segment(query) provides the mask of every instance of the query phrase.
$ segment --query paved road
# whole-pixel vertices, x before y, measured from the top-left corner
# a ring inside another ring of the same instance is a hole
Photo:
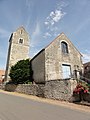
[[[39,102],[32,100],[20,97],[15,96],[2,93],[0,93],[0,120],[90,120],[90,113],[80,112],[81,111],[72,110],[68,108],[58,106],[49,104],[47,103]]]

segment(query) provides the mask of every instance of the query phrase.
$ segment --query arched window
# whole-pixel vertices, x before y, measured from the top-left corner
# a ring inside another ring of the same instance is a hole
[[[63,53],[67,54],[68,52],[68,46],[66,42],[61,42],[61,48]]]

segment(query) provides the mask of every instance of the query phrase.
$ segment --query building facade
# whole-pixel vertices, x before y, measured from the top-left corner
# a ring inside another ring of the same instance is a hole
[[[78,73],[82,68],[82,58],[81,58],[82,56],[78,50],[76,48],[66,36],[64,33],[61,33],[56,39],[45,48],[38,53],[31,61],[33,74],[33,78],[36,83],[39,83],[51,80],[62,79],[68,79],[78,77]],[[77,74],[76,72],[77,70]]]
[[[9,74],[11,66],[15,65],[15,63],[16,63],[20,60],[26,59],[29,58],[29,36],[25,29],[22,27],[19,28],[14,32],[11,34],[9,41],[9,47],[8,51],[7,62],[5,76],[5,81],[9,81],[10,79]]]
[[[56,39],[51,42],[48,46],[43,49],[36,55],[32,58],[31,63],[32,73],[33,73],[32,77],[35,83],[40,84],[45,84],[44,92],[44,96],[47,98],[60,99],[65,100],[69,100],[72,95],[73,95],[73,91],[77,84],[76,78],[77,79],[79,79],[79,72],[81,72],[82,68],[82,56],[81,54],[67,37],[64,33],[61,33]]]

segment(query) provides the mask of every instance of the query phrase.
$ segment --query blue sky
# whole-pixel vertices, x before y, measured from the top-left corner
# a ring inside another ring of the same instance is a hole
[[[64,32],[66,35],[72,42],[81,53],[82,53],[83,57],[83,62],[87,62],[90,61],[90,14],[90,0],[0,0],[0,69],[5,69],[6,63],[7,54],[9,37],[10,37],[11,33],[21,26],[25,27],[26,31],[29,33],[30,37],[30,57],[32,57],[40,50],[50,43],[58,35],[62,32]]]

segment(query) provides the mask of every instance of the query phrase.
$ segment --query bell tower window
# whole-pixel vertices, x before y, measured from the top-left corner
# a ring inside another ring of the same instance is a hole
[[[24,42],[22,38],[20,38],[19,41],[20,44],[24,44],[22,43]]]
[[[20,34],[22,34],[23,30],[22,31],[21,29]]]

